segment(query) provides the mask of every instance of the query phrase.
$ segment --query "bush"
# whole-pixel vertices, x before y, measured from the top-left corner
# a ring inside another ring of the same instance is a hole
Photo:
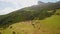
[[[15,34],[16,34],[14,30],[12,33]]]
[[[60,15],[60,13],[56,13],[56,15]]]

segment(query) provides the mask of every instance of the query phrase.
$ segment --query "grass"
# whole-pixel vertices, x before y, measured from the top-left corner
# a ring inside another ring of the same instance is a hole
[[[25,24],[21,22],[22,23],[18,23],[11,25],[10,27],[4,30],[1,30],[2,34],[12,34],[13,31],[17,32],[15,33],[25,34],[28,30],[28,33],[33,31],[34,29],[31,25]],[[11,28],[10,29],[11,26],[13,27]]]
[[[14,34],[12,33],[14,31],[16,34],[60,34],[60,15],[54,15],[43,20],[24,21],[24,22],[15,23],[15,24],[10,25],[7,29],[1,30],[0,31],[2,34]],[[60,10],[57,10],[58,13]],[[32,24],[34,24],[34,26]],[[12,26],[12,28],[10,28]],[[35,27],[34,27],[35,26]]]

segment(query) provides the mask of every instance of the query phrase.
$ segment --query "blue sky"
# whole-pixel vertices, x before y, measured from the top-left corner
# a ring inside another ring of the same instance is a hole
[[[35,5],[36,5],[38,1],[47,2],[56,2],[60,0],[0,0],[0,15],[7,14],[13,11],[20,9],[24,7]]]

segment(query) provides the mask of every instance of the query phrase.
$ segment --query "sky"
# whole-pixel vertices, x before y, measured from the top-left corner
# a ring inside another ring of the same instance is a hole
[[[0,0],[0,15],[8,14],[9,13],[22,8],[34,5],[38,5],[37,4],[38,1],[47,2],[56,2],[60,0]]]

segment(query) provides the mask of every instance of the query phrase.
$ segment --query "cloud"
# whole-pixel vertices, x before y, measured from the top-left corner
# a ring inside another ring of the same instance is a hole
[[[36,5],[37,4],[37,0],[0,0],[0,4],[1,2],[4,4],[1,4],[3,6],[0,6],[1,8],[0,9],[2,8],[4,9],[0,10],[0,14],[0,15],[5,14],[7,14],[15,10],[20,9],[24,7],[33,6],[31,5]]]
[[[25,6],[29,6],[37,4],[37,0],[2,0],[4,2],[15,4],[15,5],[20,4],[23,6],[24,5]],[[1,1],[1,0],[0,0],[0,1]]]
[[[14,11],[14,9],[9,7],[6,8],[2,9],[4,10],[0,10],[1,11],[0,14],[1,15],[9,13],[13,11]]]

